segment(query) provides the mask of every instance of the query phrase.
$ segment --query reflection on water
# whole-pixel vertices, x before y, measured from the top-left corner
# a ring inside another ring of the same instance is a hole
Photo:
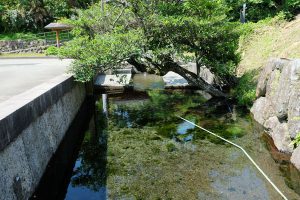
[[[189,93],[164,92],[148,91],[149,100],[129,100],[125,98],[109,97],[108,122],[102,115],[101,99],[96,104],[96,115],[90,123],[90,129],[86,131],[66,194],[65,199],[159,199],[228,199],[232,200],[247,199],[264,199],[276,200],[281,198],[238,149],[226,144],[188,123],[179,119],[174,115],[180,115],[231,140],[243,146],[260,165],[277,185],[291,199],[300,199],[295,191],[299,191],[300,176],[298,172],[289,171],[286,163],[275,163],[266,147],[265,143],[261,138],[261,133],[254,130],[252,121],[248,114],[242,109],[237,108],[234,121],[231,113],[223,109],[228,106],[228,102],[216,101],[205,102],[200,96]]]
[[[140,91],[144,91],[147,89],[163,89],[165,84],[161,76],[156,75],[152,74],[148,74],[145,73],[141,74],[135,74],[133,77],[133,85],[135,90]]]
[[[82,165],[82,158],[79,157],[76,161],[75,164],[73,171],[75,172],[71,180],[71,184],[69,184],[67,191],[67,193],[65,199],[76,200],[88,199],[93,200],[106,199],[106,186],[104,185],[99,188],[95,189],[91,189],[87,184],[83,184],[83,186],[80,186],[76,184],[76,179],[83,175],[77,173],[80,171],[80,167],[84,165],[83,163]],[[90,174],[88,175],[92,175],[94,174]]]

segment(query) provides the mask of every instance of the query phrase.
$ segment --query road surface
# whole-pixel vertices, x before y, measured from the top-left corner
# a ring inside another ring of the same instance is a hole
[[[62,60],[54,58],[0,58],[0,103],[5,101],[12,97],[35,87],[36,86],[62,74],[66,73],[67,69],[71,62],[70,58]]]

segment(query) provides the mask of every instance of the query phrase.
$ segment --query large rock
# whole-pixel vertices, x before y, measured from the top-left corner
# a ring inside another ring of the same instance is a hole
[[[267,133],[272,137],[275,145],[279,151],[286,153],[292,153],[293,151],[293,149],[291,145],[291,139],[290,137],[287,123],[280,123],[279,119],[275,116],[272,117],[271,117],[264,123],[264,127],[267,129]]]
[[[291,135],[292,138],[295,138],[297,134],[300,134],[300,82],[298,86],[293,88],[290,94],[290,98],[288,108],[288,116],[289,124],[288,122],[289,131]]]
[[[263,125],[266,121],[268,119],[273,115],[274,115],[274,111],[273,106],[269,100],[265,97],[261,97],[256,101],[255,102],[252,108],[251,109],[251,113],[252,111],[255,120],[259,123]]]
[[[300,169],[300,146],[298,146],[294,151],[291,157],[291,161],[295,166],[297,169]]]
[[[278,69],[281,70],[283,65],[288,61],[281,59],[272,59],[266,66],[263,70],[259,77],[257,86],[256,91],[256,96],[258,97],[265,96],[266,94],[266,89],[267,83],[269,79],[270,74],[271,74],[274,69]]]
[[[255,120],[259,123],[264,126],[268,133],[273,139],[275,145],[280,152],[293,153],[293,158],[297,157],[298,151],[300,155],[300,150],[294,151],[290,143],[300,131],[300,60],[276,59],[272,59],[262,71],[259,78],[256,93],[257,99],[251,109]],[[300,170],[300,165],[296,166]]]

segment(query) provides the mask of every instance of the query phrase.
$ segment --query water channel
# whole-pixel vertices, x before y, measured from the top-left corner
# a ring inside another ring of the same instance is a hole
[[[65,199],[69,200],[130,199],[194,199],[213,200],[224,199],[237,200],[241,199],[258,200],[276,200],[282,199],[244,155],[237,149],[204,132],[190,124],[179,119],[176,115],[184,117],[244,147],[254,159],[289,199],[300,199],[300,173],[288,162],[289,157],[276,151],[272,142],[254,122],[247,110],[230,102],[217,99],[206,100],[195,91],[169,91],[159,90],[162,86],[160,78],[154,77],[153,82],[141,75],[133,80],[137,90],[126,94],[108,95],[108,112],[107,116],[103,114],[103,106],[101,96],[88,100],[84,105],[57,152],[51,160],[44,176],[32,199]],[[145,91],[148,87],[154,89]]]

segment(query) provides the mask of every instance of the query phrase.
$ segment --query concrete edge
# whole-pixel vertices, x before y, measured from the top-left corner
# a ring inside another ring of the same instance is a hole
[[[38,57],[40,56],[25,57],[19,56],[21,57],[15,56],[17,57],[8,56],[0,56],[0,60],[3,59],[60,59],[59,57],[55,56],[42,56]],[[0,54],[1,55],[1,52]]]
[[[30,123],[43,114],[49,107],[57,102],[63,95],[71,90],[76,84],[72,76],[64,74],[56,77],[23,93],[13,97],[1,103],[0,104],[0,152],[8,145],[26,128],[30,125]]]

